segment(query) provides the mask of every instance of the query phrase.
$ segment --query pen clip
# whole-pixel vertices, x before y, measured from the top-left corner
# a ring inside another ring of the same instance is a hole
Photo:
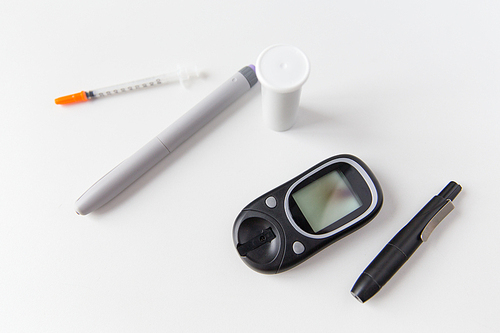
[[[420,236],[423,242],[427,241],[430,235],[441,221],[455,208],[454,205],[451,200],[448,199],[446,203],[432,218],[427,224],[423,230]]]

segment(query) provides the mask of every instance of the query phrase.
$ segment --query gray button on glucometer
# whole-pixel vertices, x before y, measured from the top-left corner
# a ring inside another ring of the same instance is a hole
[[[294,253],[298,255],[303,253],[305,249],[304,245],[300,242],[299,241],[295,241],[292,246]]]
[[[268,197],[265,201],[266,205],[270,208],[275,208],[277,204],[276,198],[272,196]]]

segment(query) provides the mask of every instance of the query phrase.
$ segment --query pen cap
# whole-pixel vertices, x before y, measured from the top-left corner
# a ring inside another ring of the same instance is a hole
[[[308,59],[304,53],[296,47],[287,45],[273,45],[264,50],[259,56],[256,63],[256,74],[258,79],[261,84],[263,117],[265,125],[270,128],[277,131],[283,131],[287,130],[293,126],[297,116],[302,86],[307,81],[310,71],[310,65]]]

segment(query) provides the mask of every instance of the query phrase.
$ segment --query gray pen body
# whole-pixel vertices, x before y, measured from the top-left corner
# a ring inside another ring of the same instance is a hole
[[[217,115],[240,97],[244,93],[251,88],[247,79],[239,72],[238,72],[213,92],[178,119],[156,137],[165,145],[165,147],[171,152],[200,129]]]
[[[196,105],[135,153],[117,166],[88,189],[75,203],[76,212],[81,215],[85,215],[99,208],[111,200],[145,173],[216,116],[250,89],[257,81],[254,71],[250,67],[245,67],[230,78],[213,92]]]

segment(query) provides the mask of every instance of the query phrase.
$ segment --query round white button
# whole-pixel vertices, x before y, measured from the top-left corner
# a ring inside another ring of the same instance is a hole
[[[277,204],[277,202],[275,198],[276,197],[271,196],[269,197],[265,200],[266,205],[270,208],[275,208]]]
[[[298,254],[302,254],[305,250],[305,248],[304,246],[301,242],[297,241],[296,240],[293,244],[292,248],[295,254],[300,255]]]

